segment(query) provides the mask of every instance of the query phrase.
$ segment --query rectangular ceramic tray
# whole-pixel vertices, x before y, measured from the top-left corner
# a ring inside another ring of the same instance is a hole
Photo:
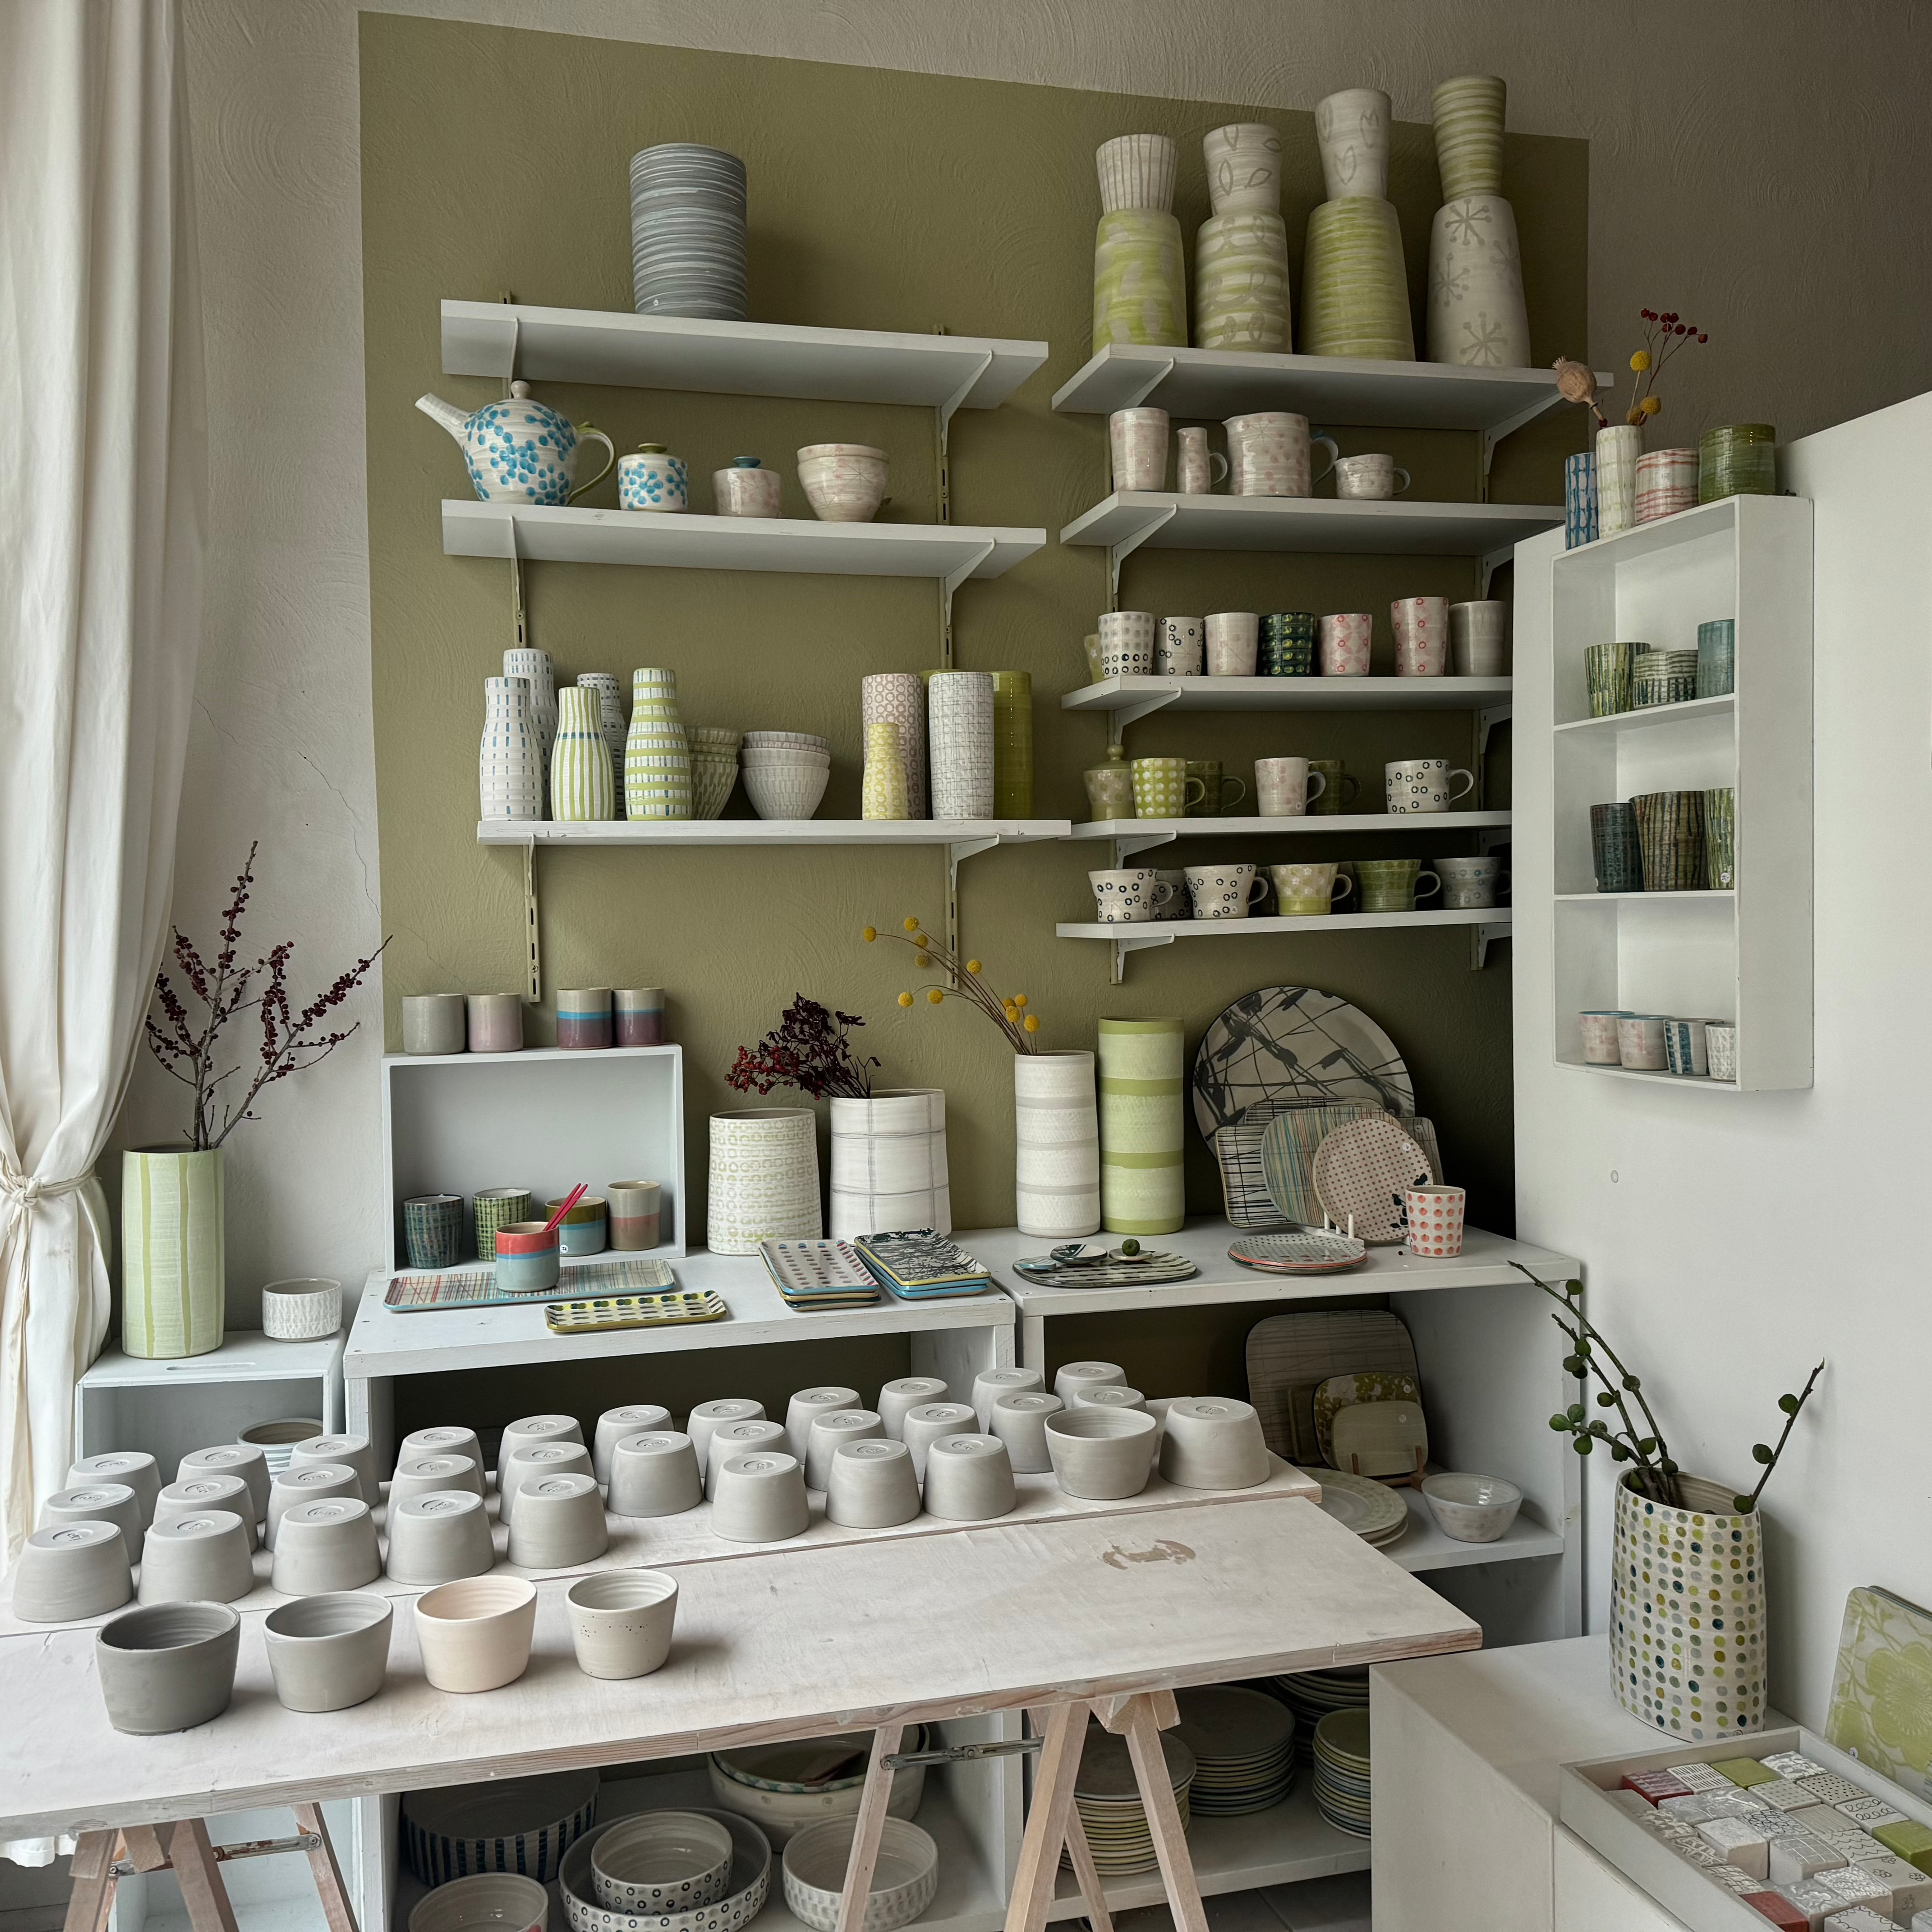
[[[1795,1750],[1892,1802],[1908,1817],[1932,1827],[1932,1805],[1894,1783],[1876,1769],[1801,1726],[1783,1725],[1750,1735],[1698,1744],[1659,1738],[1660,1749],[1646,1754],[1575,1762],[1561,1769],[1560,1814],[1562,1822],[1694,1932],[1764,1932],[1768,1922],[1754,1909],[1715,1885],[1608,1799],[1628,1772],[1745,1756],[1761,1759],[1775,1752]]]
[[[384,1307],[391,1312],[411,1312],[510,1305],[542,1305],[559,1299],[560,1283],[524,1294],[498,1291],[493,1268],[469,1267],[429,1275],[399,1275],[392,1278],[384,1297]],[[676,1288],[676,1280],[668,1263],[654,1260],[620,1260],[572,1268],[567,1276],[573,1300],[590,1295],[650,1294]]]
[[[716,1293],[698,1291],[676,1291],[659,1294],[622,1294],[557,1300],[545,1306],[546,1326],[554,1334],[567,1335],[721,1321],[729,1318],[729,1307]]]

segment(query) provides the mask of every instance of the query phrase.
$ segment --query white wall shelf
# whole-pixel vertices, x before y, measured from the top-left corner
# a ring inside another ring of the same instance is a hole
[[[1564,904],[1598,904],[1618,901],[1638,902],[1648,907],[1714,900],[1731,901],[1736,898],[1734,889],[1700,889],[1680,891],[1561,893],[1556,896],[1558,902]]]
[[[1487,830],[1509,826],[1511,814],[1507,809],[1407,814],[1342,814],[1276,818],[1227,814],[1176,818],[1130,818],[1076,823],[1063,836],[1074,841],[1111,840],[1124,854],[1157,847],[1179,838],[1292,836],[1361,832]]]
[[[1043,530],[878,523],[829,523],[800,518],[754,518],[509,504],[447,499],[442,503],[443,548],[446,554],[500,560],[544,560],[681,568],[928,578],[952,588],[964,580],[998,578],[1046,545]]]
[[[1731,718],[1735,709],[1735,696],[1725,695],[1640,708],[1604,717],[1580,717],[1556,724],[1554,730],[1559,734],[1587,734],[1592,737],[1616,736]]]
[[[1485,730],[1509,716],[1514,686],[1509,677],[1370,676],[1360,677],[1286,676],[1185,676],[1148,675],[1112,676],[1066,693],[1060,700],[1063,710],[1108,713],[1116,741],[1125,727],[1164,709],[1210,712],[1420,710],[1475,710],[1483,714]]]
[[[1588,1073],[1626,1080],[1663,1083],[1678,1086],[1735,1093],[1738,1090],[1736,1082],[1702,1077],[1678,1076],[1664,1070],[1635,1070],[1586,1062],[1579,1059],[1558,1060],[1558,1064]]]
[[[1509,937],[1511,908],[1504,907],[1280,917],[1276,916],[1217,920],[1149,921],[1124,925],[1076,921],[1055,926],[1058,938],[1106,941],[1114,950],[1114,982],[1119,984],[1127,955],[1186,940],[1317,935],[1338,932],[1368,932],[1430,926],[1470,928],[1472,934],[1472,967],[1478,970],[1486,964],[1488,948],[1495,940]]]
[[[796,326],[446,300],[441,304],[442,368],[447,374],[700,392],[922,406],[941,410],[998,408],[1047,360],[1048,344],[1035,341]]]
[[[478,843],[497,845],[562,845],[605,848],[716,848],[848,845],[946,846],[962,857],[1001,844],[1040,842],[1066,838],[1072,830],[1068,820],[904,820],[720,819],[709,820],[609,820],[606,821],[484,820],[477,825]]]

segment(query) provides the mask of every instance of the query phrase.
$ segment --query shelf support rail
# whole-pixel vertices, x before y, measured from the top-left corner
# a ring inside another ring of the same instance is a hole
[[[1108,546],[1109,610],[1119,609],[1119,586],[1121,566],[1125,560],[1172,520],[1178,514],[1178,506],[1169,505],[1118,543]]]
[[[535,869],[536,840],[532,837],[523,844],[525,937],[528,998],[533,1003],[542,1000],[540,932]]]
[[[952,417],[993,364],[994,352],[990,350],[982,352],[970,374],[950,397],[934,408],[937,457],[937,521],[943,525],[950,522],[950,428]]]
[[[941,626],[941,668],[950,670],[954,667],[953,600],[957,588],[974,574],[994,554],[996,546],[992,541],[981,545],[970,559],[940,580]]]

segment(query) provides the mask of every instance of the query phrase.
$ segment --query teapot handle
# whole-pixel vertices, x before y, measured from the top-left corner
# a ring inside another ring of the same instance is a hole
[[[569,492],[566,501],[573,501],[608,474],[615,461],[614,446],[608,434],[588,424],[577,426],[580,440],[594,439],[603,443],[606,452],[606,462],[594,476],[574,486]]]

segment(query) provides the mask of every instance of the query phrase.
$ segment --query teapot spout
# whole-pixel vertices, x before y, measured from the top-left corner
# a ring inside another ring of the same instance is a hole
[[[469,414],[430,393],[418,398],[416,406],[445,429],[450,436],[460,444],[465,442]]]

